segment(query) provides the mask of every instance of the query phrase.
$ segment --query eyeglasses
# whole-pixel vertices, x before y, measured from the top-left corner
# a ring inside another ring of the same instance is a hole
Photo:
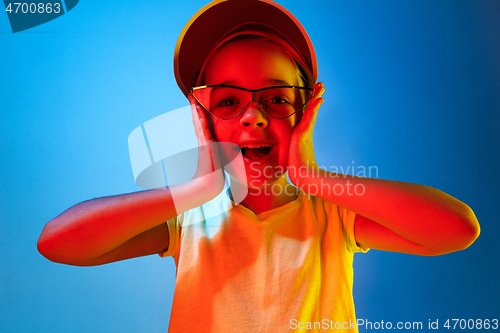
[[[226,85],[207,85],[192,88],[191,92],[200,105],[216,117],[226,120],[232,119],[237,116],[253,101],[267,114],[273,118],[278,119],[284,119],[294,114],[305,106],[312,97],[314,89],[305,87],[289,86],[275,86],[252,90],[234,86]]]

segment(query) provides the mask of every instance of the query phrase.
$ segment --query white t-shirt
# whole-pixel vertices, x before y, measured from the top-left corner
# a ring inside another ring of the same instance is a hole
[[[170,235],[170,247],[161,256],[173,256],[177,268],[176,283],[169,332],[218,332],[303,332],[328,331],[336,327],[345,332],[357,332],[352,290],[353,278],[352,260],[354,252],[367,252],[357,245],[354,236],[354,222],[356,214],[317,197],[309,196],[301,191],[297,199],[284,205],[257,215],[242,205],[233,206],[225,191],[209,204],[188,211],[167,222]],[[214,207],[223,213],[212,217]]]

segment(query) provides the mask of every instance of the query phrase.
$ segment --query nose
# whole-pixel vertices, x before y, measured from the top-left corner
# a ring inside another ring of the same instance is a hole
[[[240,121],[240,125],[244,127],[254,128],[257,127],[266,128],[268,125],[268,120],[265,113],[255,101],[250,101],[243,111]]]

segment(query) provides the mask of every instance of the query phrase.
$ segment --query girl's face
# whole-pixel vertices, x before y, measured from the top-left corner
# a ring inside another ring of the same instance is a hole
[[[254,102],[250,102],[246,108],[235,118],[228,120],[224,120],[207,113],[211,124],[214,137],[218,142],[231,142],[239,146],[242,150],[248,184],[250,188],[259,188],[266,184],[272,183],[281,177],[287,169],[291,133],[299,121],[302,115],[302,109],[286,119],[277,120],[269,116]],[[205,71],[205,85],[222,84],[232,85],[248,89],[257,89],[273,86],[299,86],[298,68],[289,55],[279,46],[267,41],[253,38],[230,42],[217,51],[207,65]],[[255,146],[262,145],[271,145],[271,150],[264,156],[260,154],[254,154],[251,149],[245,148],[249,145]]]

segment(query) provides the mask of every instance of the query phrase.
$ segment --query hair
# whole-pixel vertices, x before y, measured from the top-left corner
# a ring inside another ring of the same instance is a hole
[[[254,34],[249,33],[247,34],[241,34],[234,37],[217,46],[209,55],[206,60],[202,68],[197,81],[197,85],[203,85],[205,81],[205,64],[211,59],[215,52],[219,50],[226,45],[232,42],[240,40],[250,40],[252,39],[265,41],[271,43],[280,47],[284,52],[288,54],[293,61],[297,68],[297,75],[301,84],[301,86],[310,88],[312,83],[307,79],[306,69],[302,67],[290,53],[282,44],[271,38]]]

